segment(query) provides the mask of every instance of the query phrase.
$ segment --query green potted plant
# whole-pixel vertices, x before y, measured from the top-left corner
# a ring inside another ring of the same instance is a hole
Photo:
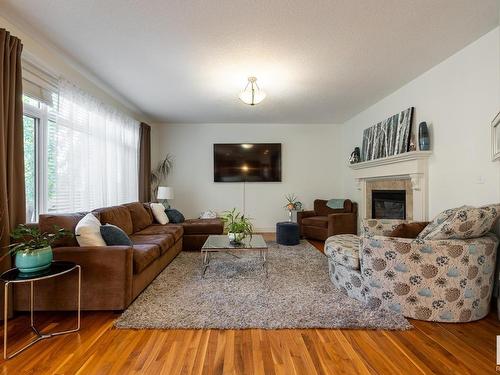
[[[31,227],[22,224],[15,228],[11,234],[12,239],[16,242],[9,246],[9,254],[15,254],[15,266],[23,273],[38,272],[44,270],[50,266],[53,258],[52,245],[55,241],[64,237],[74,236],[69,230],[56,227],[54,233],[41,232],[37,227]]]
[[[225,225],[225,229],[227,233],[229,239],[232,244],[240,244],[243,239],[248,235],[251,237],[253,233],[253,227],[250,219],[246,217],[236,210],[234,207],[231,211],[225,211],[222,216]]]

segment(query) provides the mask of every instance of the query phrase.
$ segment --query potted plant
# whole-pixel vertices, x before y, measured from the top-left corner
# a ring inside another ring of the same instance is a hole
[[[12,239],[16,242],[9,246],[9,254],[15,254],[15,266],[23,273],[39,272],[49,267],[53,259],[53,255],[51,246],[55,241],[64,237],[74,236],[69,230],[56,227],[54,233],[41,232],[37,227],[30,227],[22,224],[15,228],[11,234]]]
[[[243,239],[248,235],[251,237],[253,233],[253,227],[251,223],[249,218],[247,218],[239,212],[234,208],[230,211],[225,211],[222,216],[225,226],[227,233],[229,239],[232,244],[240,244]]]
[[[289,216],[289,220],[291,223],[292,219],[292,211],[298,211],[302,210],[302,203],[296,199],[298,198],[293,194],[288,194],[284,196],[287,202],[285,206],[284,207],[288,210]]]

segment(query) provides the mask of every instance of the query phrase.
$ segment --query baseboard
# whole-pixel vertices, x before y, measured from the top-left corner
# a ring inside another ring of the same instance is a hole
[[[254,228],[254,233],[273,233],[271,234],[275,233],[276,229],[275,227],[262,227],[258,228]]]

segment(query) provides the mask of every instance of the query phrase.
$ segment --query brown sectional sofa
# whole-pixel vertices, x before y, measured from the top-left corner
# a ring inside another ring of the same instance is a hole
[[[192,219],[180,224],[156,224],[148,204],[135,202],[118,206],[97,209],[91,212],[104,224],[113,224],[124,230],[133,242],[133,247],[124,246],[80,247],[75,238],[64,238],[53,246],[54,259],[61,260],[74,261],[82,267],[81,306],[83,310],[124,310],[182,250],[199,250],[209,234],[223,234],[223,222],[219,219]],[[36,288],[35,309],[40,310],[74,310],[76,306],[76,296],[77,274],[73,273],[62,277],[38,282]],[[40,215],[39,226],[41,231],[52,232],[55,225],[74,232],[76,225],[87,212],[69,214],[50,214]],[[29,310],[29,292],[28,285],[16,285],[14,292],[14,306],[16,310],[24,311]]]

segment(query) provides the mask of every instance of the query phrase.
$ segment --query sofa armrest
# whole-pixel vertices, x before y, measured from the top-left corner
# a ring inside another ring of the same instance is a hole
[[[301,224],[302,219],[309,217],[313,217],[317,215],[316,214],[315,211],[311,210],[307,211],[297,211],[297,222],[300,226]]]
[[[80,266],[82,279],[81,290],[81,307],[85,310],[123,310],[132,302],[133,248],[128,246],[104,246],[102,247],[57,247],[53,249],[54,259],[74,262]],[[77,280],[77,272],[72,272],[64,276],[46,280],[37,287],[36,308],[40,310],[74,310],[76,306],[75,300]],[[20,287],[15,291],[16,309],[21,310],[29,309],[29,289]]]
[[[397,225],[404,223],[408,223],[413,222],[408,220],[386,219],[361,219],[361,236],[388,236]]]
[[[357,234],[357,215],[354,213],[336,213],[328,215],[328,237],[335,235],[340,234]]]

